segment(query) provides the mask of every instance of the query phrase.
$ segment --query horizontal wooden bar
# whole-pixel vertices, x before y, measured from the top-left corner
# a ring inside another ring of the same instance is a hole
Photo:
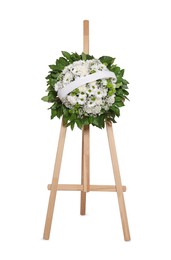
[[[109,192],[116,192],[117,190],[116,186],[114,185],[90,185],[90,191],[102,191],[106,192],[104,191]],[[126,190],[126,186],[122,186],[123,191],[125,192]]]
[[[62,191],[83,191],[83,185],[75,184],[58,184],[57,190]],[[90,185],[90,191],[95,191],[112,192],[116,192],[117,190],[115,185]],[[124,192],[126,191],[126,186],[122,186],[123,193]],[[53,185],[49,184],[48,186],[48,190],[51,190],[51,186]]]

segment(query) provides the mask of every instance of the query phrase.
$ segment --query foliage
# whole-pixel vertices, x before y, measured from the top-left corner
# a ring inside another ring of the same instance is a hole
[[[70,126],[72,130],[76,124],[81,130],[84,125],[92,124],[92,125],[102,129],[105,125],[105,121],[109,121],[115,123],[116,123],[116,117],[120,117],[120,107],[124,106],[125,100],[129,94],[128,90],[128,86],[129,82],[123,78],[124,74],[124,70],[122,69],[114,63],[115,59],[111,57],[107,56],[103,56],[98,59],[102,62],[101,63],[105,64],[110,71],[114,72],[117,78],[115,96],[115,101],[109,109],[108,111],[104,111],[99,115],[94,116],[92,115],[80,117],[76,105],[74,110],[67,108],[61,101],[57,95],[57,93],[55,90],[55,84],[59,81],[61,72],[63,71],[65,67],[72,63],[76,61],[83,60],[90,60],[95,58],[90,55],[83,53],[80,55],[76,53],[69,53],[65,51],[61,51],[63,56],[56,60],[56,63],[52,65],[49,65],[50,69],[48,76],[46,77],[47,83],[47,95],[41,98],[46,102],[53,103],[49,109],[51,110],[51,119],[57,116],[59,118],[63,116],[64,123],[68,126]],[[108,87],[110,89],[110,83]]]

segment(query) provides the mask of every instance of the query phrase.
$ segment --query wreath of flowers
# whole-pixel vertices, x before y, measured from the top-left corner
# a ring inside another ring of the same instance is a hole
[[[124,74],[124,69],[122,69],[114,63],[115,59],[108,56],[103,56],[97,59],[90,55],[83,53],[80,55],[76,53],[69,53],[65,51],[61,51],[63,56],[56,60],[56,64],[49,65],[50,69],[48,76],[46,77],[47,83],[47,90],[48,94],[41,99],[44,101],[53,103],[49,109],[51,110],[51,119],[57,116],[59,118],[63,115],[64,124],[72,129],[74,128],[75,124],[81,129],[85,125],[93,124],[92,125],[103,129],[105,125],[105,120],[116,123],[115,118],[120,116],[120,107],[124,106],[125,100],[129,94],[128,87],[129,82],[123,78]],[[108,75],[108,76],[103,78],[103,74]],[[99,74],[102,76],[98,78]]]

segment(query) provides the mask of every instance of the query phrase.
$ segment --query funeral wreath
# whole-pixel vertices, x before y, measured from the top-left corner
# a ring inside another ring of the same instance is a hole
[[[55,64],[49,66],[51,70],[46,78],[47,82],[47,95],[41,99],[52,104],[50,108],[51,112],[51,119],[57,116],[59,119],[62,115],[65,126],[71,126],[72,130],[76,124],[80,129],[85,125],[93,124],[92,125],[103,129],[106,121],[116,122],[115,118],[120,116],[120,107],[124,106],[129,94],[128,87],[129,82],[123,78],[124,74],[124,70],[114,63],[115,59],[108,56],[103,56],[97,59],[90,55],[83,53],[80,55],[76,53],[69,53],[65,51],[62,51],[63,57],[58,58]]]

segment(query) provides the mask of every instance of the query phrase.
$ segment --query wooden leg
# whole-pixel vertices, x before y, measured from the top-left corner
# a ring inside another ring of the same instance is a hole
[[[124,199],[122,186],[119,168],[117,156],[115,143],[112,125],[111,123],[107,122],[106,125],[107,132],[109,145],[112,163],[115,181],[117,192],[118,201],[119,205],[120,213],[121,217],[122,225],[124,236],[125,241],[129,241],[130,239],[130,235],[127,217],[125,204]]]
[[[44,231],[43,239],[47,240],[49,239],[51,227],[53,215],[55,203],[56,196],[58,183],[60,170],[62,158],[64,145],[66,134],[66,129],[68,129],[64,125],[63,120],[62,122],[59,139],[58,143],[58,147],[56,157],[52,182],[51,190],[50,194],[48,207],[46,219]]]
[[[86,213],[86,192],[89,192],[90,190],[90,153],[90,147],[89,126],[84,126],[84,127],[82,131],[82,174],[81,183],[83,186],[83,191],[81,191],[81,202],[80,213],[81,215],[85,215]]]

